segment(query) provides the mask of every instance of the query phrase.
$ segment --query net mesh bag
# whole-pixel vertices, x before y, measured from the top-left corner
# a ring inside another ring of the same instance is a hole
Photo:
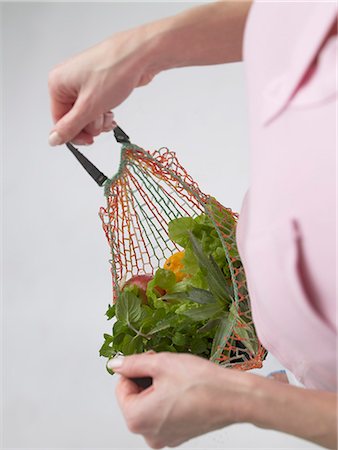
[[[214,333],[217,344],[209,354],[209,359],[222,366],[238,368],[244,370],[261,367],[267,352],[258,340],[252,319],[250,303],[244,270],[237,250],[235,233],[238,215],[230,209],[223,206],[213,197],[202,192],[198,185],[180,164],[174,152],[164,147],[151,153],[131,143],[123,143],[121,151],[120,166],[115,176],[105,182],[104,188],[107,205],[101,208],[99,213],[111,251],[112,295],[114,305],[118,301],[125,282],[135,276],[155,274],[157,269],[165,266],[167,260],[185,250],[176,241],[170,238],[170,223],[180,218],[195,218],[205,216],[215,229],[223,250],[224,270],[227,275],[226,283],[231,292],[231,302],[224,311],[224,318],[218,320]],[[112,336],[106,334],[106,350],[113,340]],[[202,326],[211,326],[209,321],[202,322]],[[103,353],[104,356],[113,356],[113,352]],[[173,351],[179,351],[179,344]],[[207,305],[195,305],[202,308]],[[138,338],[142,339],[142,332]]]

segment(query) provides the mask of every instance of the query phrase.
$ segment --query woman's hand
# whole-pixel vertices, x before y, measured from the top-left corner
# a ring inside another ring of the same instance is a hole
[[[94,137],[102,132],[111,130],[115,125],[111,110],[120,104],[130,95],[134,88],[149,83],[158,72],[176,67],[216,64],[238,61],[242,58],[242,40],[244,27],[251,2],[238,0],[212,3],[189,9],[183,13],[116,34],[97,45],[55,67],[50,73],[49,84],[52,116],[55,124],[49,138],[50,145],[59,145],[69,141],[78,144],[91,144]]]
[[[234,369],[224,369],[204,359],[186,354],[162,353],[149,352],[139,355],[135,355],[111,360],[110,368],[122,375],[116,390],[117,397],[128,426],[131,431],[143,435],[151,448],[160,448],[167,446],[174,447],[194,437],[235,423],[248,422],[262,428],[273,429],[314,442],[331,449],[337,448],[337,397],[335,393],[300,388],[278,381]],[[151,376],[154,383],[149,389],[143,390],[127,378]]]
[[[151,448],[161,448],[165,446],[176,446],[194,437],[237,422],[247,421],[248,398],[251,388],[252,375],[234,370],[223,369],[204,359],[187,354],[157,353],[149,352],[141,355],[128,356],[122,360],[122,366],[112,369],[122,375],[116,389],[117,398],[129,428],[133,432],[142,434]],[[151,376],[153,380],[153,385],[144,391],[127,378]]]
[[[118,105],[127,98],[134,88],[148,83],[155,74],[148,65],[146,56],[147,52],[147,34],[145,26],[138,29],[122,32],[112,37],[55,67],[51,72],[49,78],[49,86],[52,115],[55,125],[49,139],[51,145],[59,145],[70,140],[77,144],[91,144],[94,137],[104,131],[110,131],[116,126],[111,109]]]

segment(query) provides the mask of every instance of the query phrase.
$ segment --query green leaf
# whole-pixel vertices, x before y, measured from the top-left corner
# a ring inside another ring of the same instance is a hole
[[[149,347],[154,350],[159,351],[159,346],[161,346],[161,352],[163,347],[164,346],[168,346],[172,345],[172,342],[171,337],[166,336],[162,336],[158,334],[159,335],[154,335],[148,342],[148,347]]]
[[[258,350],[258,339],[254,330],[253,326],[247,324],[243,318],[239,315],[237,310],[235,304],[231,304],[230,313],[236,321],[234,326],[234,330],[243,341],[242,342],[243,344],[251,353],[256,354]]]
[[[100,355],[101,356],[109,358],[115,355],[116,353],[116,351],[111,347],[107,345],[103,344],[101,348],[99,353]]]
[[[108,320],[112,319],[115,315],[115,305],[108,305],[108,309],[105,314],[107,316]]]
[[[105,337],[105,341],[101,347],[99,352],[100,356],[108,357],[108,358],[113,356],[117,353],[116,352],[113,346],[113,337],[109,335],[105,334],[104,337]]]
[[[182,312],[182,314],[188,317],[194,321],[199,321],[209,319],[222,312],[223,308],[220,304],[216,303],[218,304],[210,304],[202,305],[197,308],[190,309]]]
[[[217,264],[211,254],[210,256],[210,262],[214,269],[214,271],[208,272],[206,276],[208,280],[209,286],[212,285],[215,289],[215,295],[222,301],[228,304],[233,301],[233,291],[231,286],[230,288],[228,284],[228,280],[224,273]]]
[[[123,292],[130,292],[136,295],[137,296],[139,296],[140,290],[140,288],[135,284],[124,285]]]
[[[105,341],[109,343],[112,342],[113,342],[114,339],[113,336],[105,333],[104,336]]]
[[[175,219],[169,222],[168,226],[168,230],[169,238],[174,242],[175,242],[184,248],[189,241],[188,231],[193,230],[194,226],[194,219],[190,217],[183,217],[181,218]]]
[[[176,284],[176,279],[175,274],[171,271],[160,268],[155,272],[154,278],[148,284],[146,293],[148,300],[149,305],[153,306],[156,308],[161,307],[166,308],[166,305],[161,305],[162,300],[159,300],[160,295],[158,291],[158,287],[163,289],[167,292],[172,290]]]
[[[169,294],[167,294],[161,298],[164,300],[184,300],[193,302],[201,304],[208,304],[217,303],[213,295],[210,291],[203,289],[191,287],[185,292],[180,292]]]
[[[209,284],[210,291],[219,299],[224,302],[229,303],[231,296],[231,292],[227,284],[227,280],[224,275],[222,271],[211,256],[208,258],[203,251],[198,241],[195,236],[191,233],[189,233],[190,239],[194,253],[198,261],[201,268],[204,272]]]
[[[129,330],[129,329],[126,323],[122,321],[118,320],[114,323],[113,328],[113,338],[115,339],[118,335],[127,333]]]
[[[229,313],[228,317],[223,318],[220,322],[215,334],[211,351],[211,356],[210,360],[214,362],[222,355],[223,349],[229,338],[233,330],[234,324],[233,316]]]
[[[141,322],[140,330],[142,333],[149,334],[150,330],[152,330],[156,324],[164,318],[165,318],[166,314],[166,310],[164,308],[160,308],[158,309],[153,310],[152,308],[151,313],[147,313],[147,316],[145,316],[142,321],[142,316],[140,324]]]
[[[176,319],[176,315],[172,313],[167,316],[167,317],[162,320],[161,320],[146,334],[151,335],[152,335],[171,327],[173,323]]]
[[[133,337],[127,334],[126,336],[125,334],[122,344],[122,348],[121,350],[124,355],[131,355],[137,353],[141,353],[143,350],[143,340],[141,336],[135,336]]]
[[[185,249],[184,258],[183,256],[182,262],[184,266],[184,272],[188,274],[194,275],[195,274],[199,271],[199,265],[194,253],[191,248],[187,246]]]
[[[176,331],[177,331],[191,335],[195,334],[195,329],[197,329],[198,323],[199,322],[193,322],[190,318],[186,316],[181,313],[180,313],[176,315],[177,319],[177,321],[173,323],[173,324],[172,328]]]
[[[160,268],[155,272],[154,278],[151,283],[163,289],[168,290],[172,289],[176,283],[176,277],[174,273],[172,271]]]
[[[116,350],[118,352],[122,352],[123,342],[124,339],[127,334],[131,337],[131,338],[135,336],[130,334],[131,332],[132,331],[128,330],[130,332],[126,333],[122,333],[114,337],[113,346],[115,351]]]
[[[189,340],[188,336],[182,333],[178,332],[176,332],[173,337],[172,340],[173,343],[178,346],[183,346],[187,345],[187,344]]]
[[[143,353],[143,338],[140,336],[136,336],[130,342],[128,347],[129,354]]]
[[[257,338],[256,338],[252,336],[250,337],[248,329],[247,330],[248,325],[246,325],[246,328],[238,326],[234,326],[234,330],[243,341],[242,342],[243,344],[251,353],[256,354],[258,350],[258,345]]]
[[[209,230],[215,229],[208,215],[204,214],[200,214],[200,215],[194,218],[195,224],[194,231],[199,231],[199,227],[202,229],[210,231]]]
[[[181,281],[177,282],[174,287],[171,291],[171,293],[181,292],[185,292],[191,285],[192,287],[191,277],[186,277]]]
[[[130,323],[137,322],[141,315],[141,299],[131,292],[122,292],[117,300],[116,307],[116,315],[117,319],[125,323]]]
[[[194,354],[200,354],[206,351],[207,349],[207,340],[199,337],[195,338],[194,338],[191,343],[191,352]]]
[[[217,326],[219,325],[221,319],[217,318],[218,319],[211,319],[204,325],[197,330],[197,333],[201,334],[212,330]]]
[[[207,290],[194,287],[191,287],[188,292],[188,300],[191,301],[202,304],[209,304],[216,303],[216,299],[215,298],[211,292]]]

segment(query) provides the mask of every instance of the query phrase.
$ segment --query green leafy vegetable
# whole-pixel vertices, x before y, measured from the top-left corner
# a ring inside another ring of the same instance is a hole
[[[168,232],[170,239],[183,249],[184,253],[182,260],[184,277],[177,281],[173,271],[159,267],[142,290],[130,282],[120,293],[115,305],[109,306],[106,315],[109,320],[115,318],[111,335],[105,334],[103,344],[99,354],[109,359],[121,353],[126,355],[143,352],[148,350],[192,353],[218,362],[220,357],[225,352],[224,344],[236,336],[246,344],[242,351],[256,354],[258,346],[257,336],[253,325],[246,323],[244,318],[238,313],[234,300],[231,275],[223,239],[228,240],[227,236],[234,236],[236,223],[230,210],[223,207],[214,199],[210,198],[206,206],[207,214],[202,214],[194,218],[190,217],[176,218],[169,223]],[[228,249],[234,267],[242,267],[237,249],[232,244]],[[219,230],[223,236],[215,228],[213,221],[220,223]],[[228,357],[233,356],[228,349]]]
[[[168,317],[165,318],[159,321],[148,333],[148,335],[152,335],[169,328],[174,324],[176,318],[175,314],[170,315],[169,313]]]
[[[219,325],[221,319],[217,318],[215,319],[211,319],[204,325],[201,328],[197,329],[197,333],[204,333],[213,330],[215,327]]]
[[[222,318],[217,328],[213,342],[211,352],[211,361],[216,362],[221,355],[223,351],[224,345],[227,341],[231,334],[234,324],[230,317],[227,316]]]
[[[169,270],[164,270],[166,269],[159,268],[156,272],[154,277],[153,279],[150,283],[150,285],[154,284],[154,285],[166,290],[169,291],[175,286],[176,282],[176,278],[174,273]]]
[[[129,324],[135,322],[140,318],[141,314],[141,299],[131,292],[127,291],[126,292],[122,292],[116,304],[116,318],[122,322]]]
[[[215,298],[211,292],[207,290],[198,288],[192,286],[187,290],[183,292],[175,292],[171,294],[167,294],[162,297],[162,300],[184,300],[198,303],[203,304],[211,304],[216,302]]]
[[[194,253],[199,263],[201,269],[204,273],[209,285],[210,291],[220,300],[229,303],[232,299],[231,295],[232,293],[228,287],[227,287],[225,275],[217,265],[211,256],[208,258],[204,253],[199,243],[195,236],[191,233],[189,233],[189,236]]]
[[[187,232],[193,230],[195,225],[194,219],[190,217],[183,217],[181,218],[175,219],[170,222],[168,226],[168,231],[170,239],[183,247],[185,247],[188,242],[188,237]]]
[[[208,319],[209,319],[225,310],[223,308],[221,304],[216,304],[202,305],[196,308],[187,310],[182,312],[182,314],[190,318],[194,321],[200,321]]]
[[[115,316],[115,305],[109,305],[108,308],[107,312],[106,310],[106,315],[108,319],[109,320]]]

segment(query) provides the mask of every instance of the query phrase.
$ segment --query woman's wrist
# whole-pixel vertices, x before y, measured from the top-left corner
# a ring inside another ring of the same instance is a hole
[[[331,448],[336,448],[337,444],[337,395],[334,393],[309,389],[305,389],[256,375],[248,374],[251,378],[246,381],[251,385],[247,405],[243,407],[239,415],[242,421],[248,422],[258,427],[266,429],[272,429],[299,437],[319,444]]]
[[[216,372],[212,375],[213,383],[218,387],[210,397],[209,403],[215,405],[216,411],[212,411],[209,415],[218,420],[218,428],[222,428],[232,423],[244,423],[253,422],[255,414],[256,403],[256,397],[254,393],[258,377],[252,374],[242,371],[234,369],[225,369],[215,366]],[[231,410],[229,416],[229,408]]]

